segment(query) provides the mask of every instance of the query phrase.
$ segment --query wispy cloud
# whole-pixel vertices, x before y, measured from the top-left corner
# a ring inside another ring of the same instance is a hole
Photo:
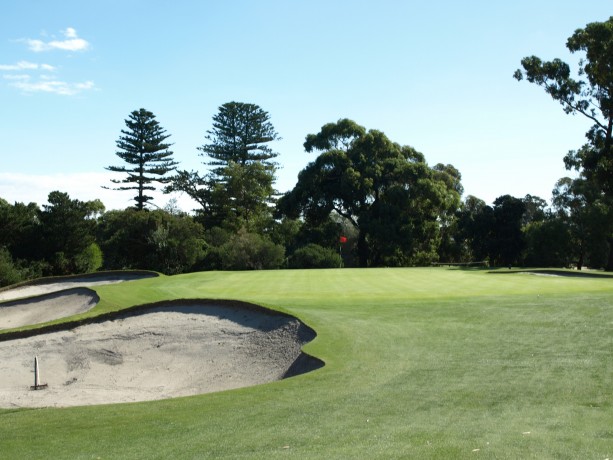
[[[27,43],[30,50],[36,52],[40,52],[56,50],[75,51],[85,51],[89,49],[91,45],[87,40],[78,37],[76,30],[73,28],[69,27],[62,32],[65,39],[63,40],[52,40],[47,42],[37,39],[25,39],[24,41]]]
[[[9,84],[27,93],[35,93],[39,92],[48,93],[52,93],[60,95],[70,96],[75,95],[84,91],[91,90],[96,88],[93,81],[88,81],[76,83],[69,83],[64,81],[49,79],[41,79],[37,81],[32,81],[31,78],[21,78]]]
[[[48,64],[42,64],[34,63],[27,61],[20,61],[15,64],[0,64],[0,71],[16,71],[33,70],[54,71],[57,69],[53,66]]]
[[[7,80],[28,80],[31,78],[30,75],[22,74],[5,74],[7,75],[3,75],[3,78]]]
[[[68,96],[72,96],[87,91],[97,89],[95,83],[90,80],[79,82],[71,82],[65,81],[57,75],[59,68],[47,63],[38,63],[25,60],[12,64],[0,64],[0,72],[12,72],[1,76],[7,81],[9,86],[19,89],[23,93],[29,94],[38,93],[47,93]],[[53,37],[48,41],[36,39],[19,39],[14,42],[26,42],[30,51],[37,52],[59,50],[71,52],[78,51],[86,51],[91,47],[90,43],[78,36],[76,29],[69,27],[61,31],[64,39],[58,40]]]

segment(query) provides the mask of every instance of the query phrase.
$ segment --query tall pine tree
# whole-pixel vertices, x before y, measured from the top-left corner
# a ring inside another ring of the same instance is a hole
[[[110,171],[126,173],[127,177],[121,180],[110,180],[116,184],[133,184],[115,188],[112,190],[137,190],[137,195],[133,198],[136,202],[136,209],[141,210],[154,198],[145,194],[147,190],[151,191],[157,189],[150,183],[155,182],[165,184],[171,179],[164,176],[176,168],[177,164],[172,158],[173,152],[169,150],[170,144],[164,141],[171,136],[159,125],[153,113],[142,108],[137,111],[133,111],[125,122],[128,129],[121,131],[122,135],[116,142],[118,150],[115,154],[130,166],[111,166],[104,168]]]
[[[198,148],[200,155],[208,159],[203,163],[210,168],[206,175],[201,175],[195,171],[179,171],[166,191],[180,191],[186,193],[201,205],[200,215],[206,227],[220,226],[235,231],[244,227],[251,231],[256,231],[272,215],[269,204],[273,201],[275,174],[278,165],[273,159],[279,155],[270,148],[269,143],[280,139],[272,124],[268,113],[255,104],[236,102],[230,102],[222,105],[213,119],[213,128],[206,133],[205,139],[207,143]]]
[[[219,111],[213,118],[213,129],[208,131],[205,138],[209,143],[199,147],[202,156],[207,156],[213,160],[207,164],[215,167],[212,172],[221,178],[227,174],[223,169],[233,163],[243,166],[256,162],[264,166],[274,174],[275,163],[270,161],[278,155],[266,144],[279,138],[270,120],[269,114],[258,106],[254,104],[235,102],[228,102],[219,107]]]
[[[201,155],[210,159],[207,165],[212,167],[209,182],[211,210],[216,214],[212,220],[223,221],[228,226],[237,228],[242,226],[257,227],[257,220],[269,214],[268,203],[272,201],[275,191],[273,186],[277,164],[272,160],[278,156],[267,144],[279,138],[272,124],[268,113],[255,104],[235,102],[228,102],[219,107],[219,111],[213,118],[213,127],[204,138],[209,142],[200,147]]]

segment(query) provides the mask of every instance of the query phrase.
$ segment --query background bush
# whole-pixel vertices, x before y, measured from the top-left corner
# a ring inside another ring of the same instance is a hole
[[[340,255],[333,249],[323,247],[317,244],[312,243],[296,250],[289,259],[289,268],[336,268],[340,266]]]

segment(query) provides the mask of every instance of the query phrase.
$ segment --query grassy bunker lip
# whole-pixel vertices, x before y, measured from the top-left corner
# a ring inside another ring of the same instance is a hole
[[[140,305],[94,317],[45,326],[33,330],[11,331],[0,335],[0,352],[6,376],[0,378],[0,407],[55,407],[154,400],[226,390],[271,382],[311,371],[323,366],[323,362],[304,353],[300,348],[315,337],[315,331],[293,316],[245,302],[210,299],[181,299]],[[30,362],[35,354],[39,357],[48,389],[38,392],[27,391],[32,370]]]

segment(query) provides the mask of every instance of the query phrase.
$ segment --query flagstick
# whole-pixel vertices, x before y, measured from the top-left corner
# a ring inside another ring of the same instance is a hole
[[[339,264],[339,268],[342,268],[343,266],[342,251],[342,245],[347,242],[347,238],[345,236],[341,235],[339,238],[339,255],[340,259]]]

